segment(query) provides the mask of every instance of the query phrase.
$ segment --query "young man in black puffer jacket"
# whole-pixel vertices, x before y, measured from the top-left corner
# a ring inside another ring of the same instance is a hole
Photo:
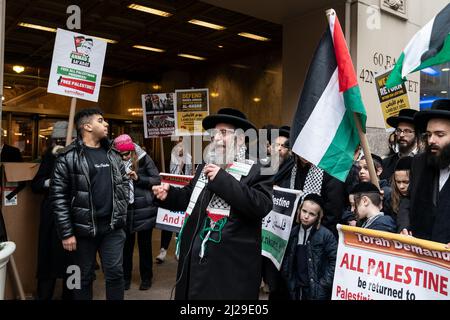
[[[50,198],[53,211],[55,215],[58,234],[65,250],[72,251],[75,264],[81,268],[81,289],[74,289],[74,299],[85,300],[92,300],[92,286],[97,250],[101,258],[103,270],[105,274],[106,290],[106,299],[111,300],[123,300],[124,294],[124,286],[122,262],[125,233],[123,229],[126,224],[129,189],[128,179],[118,151],[114,149],[107,138],[108,130],[108,124],[104,119],[99,109],[86,109],[76,113],[75,122],[78,133],[77,139],[63,150],[57,158],[50,185]]]
[[[329,300],[331,297],[332,286],[336,261],[337,247],[337,243],[333,234],[325,227],[320,224],[323,214],[323,199],[317,194],[312,193],[305,196],[303,203],[299,206],[297,220],[298,224],[292,229],[291,234],[282,265],[281,270],[282,275],[285,280],[290,299],[295,300]]]

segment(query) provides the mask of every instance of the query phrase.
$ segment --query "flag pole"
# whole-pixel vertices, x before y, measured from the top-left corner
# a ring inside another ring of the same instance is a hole
[[[69,121],[67,129],[66,138],[66,146],[67,146],[71,143],[73,138],[72,134],[74,125],[74,119],[76,107],[77,98],[73,97],[72,96],[70,108]]]
[[[367,138],[365,134],[362,129],[361,118],[355,113],[353,113],[355,123],[357,128],[360,141],[368,167],[370,179],[372,183],[380,190],[378,179],[374,165],[373,160]],[[325,11],[329,23],[332,16],[336,15],[335,9],[329,9]],[[349,26],[346,26],[346,31],[350,31]],[[346,41],[348,41],[348,34],[346,34]]]

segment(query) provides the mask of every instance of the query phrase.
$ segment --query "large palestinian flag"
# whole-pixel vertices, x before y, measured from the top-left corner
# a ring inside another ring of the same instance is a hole
[[[402,82],[408,74],[424,69],[431,66],[441,64],[450,61],[450,4],[449,4],[441,11],[428,23],[418,32],[414,36],[410,41],[399,58],[392,72],[387,81],[386,86],[390,88],[402,83]]]
[[[313,60],[310,66],[292,126],[293,151],[298,155],[324,170],[341,181],[345,180],[352,165],[354,152],[360,141],[354,118],[354,111],[360,119],[365,132],[366,115],[352,62],[339,21],[334,11],[329,20],[329,27],[324,34],[314,55]]]

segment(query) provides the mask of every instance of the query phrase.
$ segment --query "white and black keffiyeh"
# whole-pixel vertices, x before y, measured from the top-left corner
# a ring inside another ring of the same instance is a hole
[[[310,168],[306,177],[305,182],[303,189],[305,193],[305,194],[312,193],[321,194],[322,185],[323,179],[323,170],[319,168],[312,164]]]

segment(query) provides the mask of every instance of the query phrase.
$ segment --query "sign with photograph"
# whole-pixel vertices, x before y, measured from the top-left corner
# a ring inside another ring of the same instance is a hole
[[[169,136],[175,132],[175,128],[174,93],[158,93],[156,94],[143,94],[142,96],[143,119],[144,123],[144,134],[145,138],[153,138]]]
[[[57,29],[56,39],[54,48],[51,68],[47,92],[97,102],[99,94],[106,51],[107,43],[95,37],[81,34],[61,29]]]
[[[209,89],[190,89],[188,90],[175,90],[176,118],[175,116],[176,126],[176,135],[180,136],[193,135],[201,135],[205,132],[202,127],[202,120],[209,115]]]

